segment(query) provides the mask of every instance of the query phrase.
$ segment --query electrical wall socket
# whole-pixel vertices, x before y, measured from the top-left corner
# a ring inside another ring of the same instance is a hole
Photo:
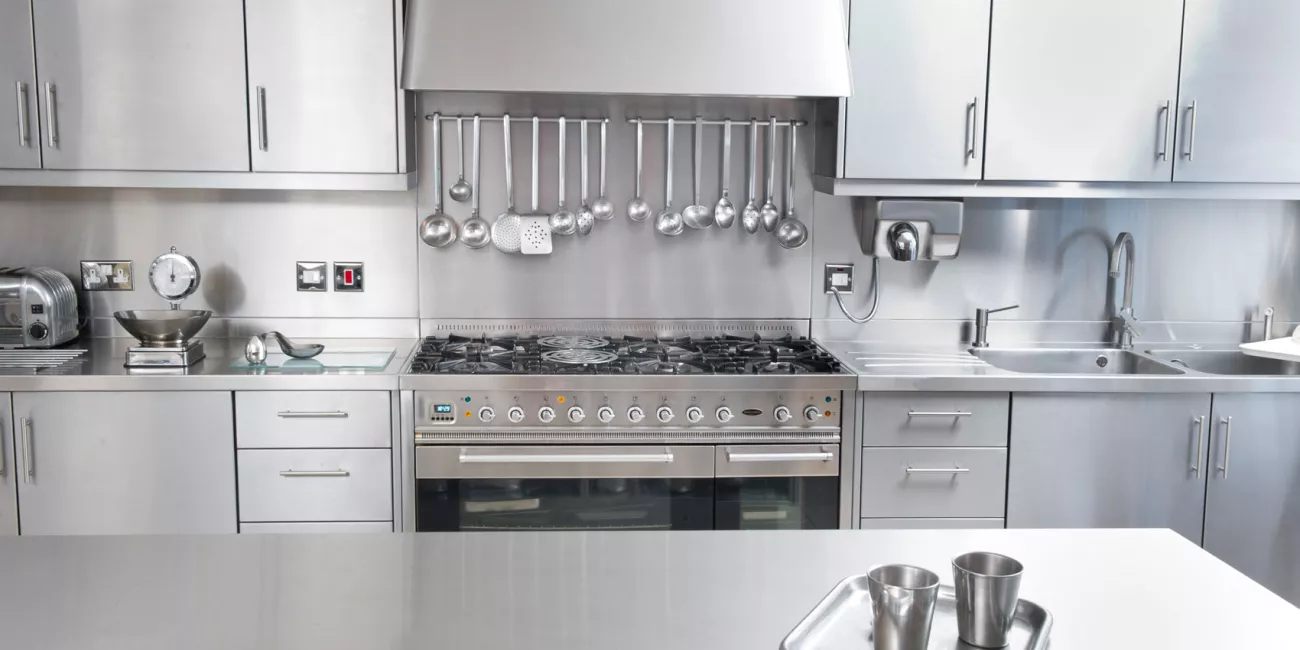
[[[80,265],[81,269],[82,288],[87,291],[133,291],[133,274],[131,261],[81,261]]]
[[[824,274],[824,292],[828,294],[832,293],[832,287],[841,294],[849,294],[853,293],[853,280],[854,266],[851,264],[826,264]]]

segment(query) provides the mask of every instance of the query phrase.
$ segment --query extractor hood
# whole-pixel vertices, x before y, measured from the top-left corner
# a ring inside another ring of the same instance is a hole
[[[846,97],[851,91],[843,0],[408,0],[402,85],[406,90],[588,94],[786,97]]]

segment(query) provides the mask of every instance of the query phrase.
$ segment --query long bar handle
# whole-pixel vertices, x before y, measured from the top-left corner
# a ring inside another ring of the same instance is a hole
[[[674,453],[599,454],[498,454],[481,456],[463,453],[459,456],[459,462],[465,464],[539,463],[543,464],[558,463],[674,463]]]
[[[47,125],[47,138],[48,146],[52,148],[58,148],[59,136],[57,104],[57,91],[56,87],[53,83],[47,82],[44,85],[48,112]]]
[[[795,452],[747,453],[727,452],[727,462],[782,462],[815,461],[829,462],[835,459],[835,453],[822,451],[820,452]]]
[[[917,417],[938,417],[953,418],[970,417],[973,413],[965,411],[914,411],[908,410],[908,418]]]
[[[1201,477],[1201,456],[1203,449],[1203,444],[1205,416],[1196,416],[1194,420],[1196,427],[1196,443],[1193,450],[1194,456],[1194,461],[1190,469],[1194,471],[1197,478]]]
[[[23,418],[21,421],[22,437],[22,448],[24,483],[31,483],[34,478],[34,471],[32,422],[30,418]]]
[[[264,152],[269,150],[268,139],[268,129],[266,99],[266,89],[262,86],[257,87],[258,133],[259,141],[259,149]]]
[[[277,413],[278,417],[287,419],[298,418],[349,418],[349,413],[345,411],[281,411]]]
[[[976,136],[978,120],[978,97],[975,97],[967,106],[967,117],[968,119],[966,139],[966,158],[973,160],[977,158],[976,147],[977,136]]]
[[[0,478],[4,477],[6,470],[5,456],[3,419],[0,419]]]
[[[28,108],[28,92],[26,83],[19,81],[16,84],[17,117],[19,137],[18,141],[20,147],[26,148],[30,148],[30,138]]]
[[[1191,163],[1194,159],[1194,151],[1196,132],[1197,108],[1198,102],[1193,100],[1188,107],[1189,127],[1186,148],[1184,152],[1184,157]]]
[[[1221,418],[1220,423],[1225,426],[1225,441],[1223,459],[1223,464],[1217,468],[1222,471],[1224,480],[1228,478],[1229,463],[1232,428],[1232,416]]]
[[[1163,116],[1163,127],[1160,132],[1159,141],[1159,147],[1157,154],[1159,160],[1164,161],[1168,160],[1168,140],[1170,131],[1172,112],[1172,101],[1166,101],[1159,111]]]
[[[280,476],[287,478],[322,478],[345,477],[350,476],[350,472],[346,470],[341,469],[337,470],[284,470],[279,472]]]
[[[915,468],[908,466],[905,471],[908,474],[960,474],[969,473],[971,470],[967,468],[956,467],[952,468]]]

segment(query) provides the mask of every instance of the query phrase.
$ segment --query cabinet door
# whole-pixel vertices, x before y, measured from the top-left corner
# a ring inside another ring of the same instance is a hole
[[[176,2],[172,0],[42,0],[33,3],[45,168],[56,169],[196,171],[248,171],[243,6],[240,0],[206,0],[202,2]]]
[[[37,136],[36,85],[34,52],[31,23],[30,0],[0,0],[0,168],[39,168],[41,164],[39,140]]]
[[[1173,148],[1173,104],[1177,98],[1183,0],[996,0],[992,23],[985,179],[1025,181],[1170,181],[1172,172]]]
[[[314,0],[247,0],[247,13],[249,113],[254,117],[250,136],[253,170],[273,172],[322,172],[393,173],[397,171],[397,98],[395,34],[392,0],[347,0],[325,3]]]
[[[15,418],[27,420],[17,448],[24,464],[23,478],[18,487],[22,534],[176,534],[237,532],[232,397],[228,392],[69,392],[65,393],[19,393],[14,396]]]
[[[1183,181],[1300,183],[1300,122],[1294,117],[1300,100],[1300,41],[1294,36],[1300,21],[1300,4],[1292,0],[1187,0],[1185,22],[1179,109],[1179,145],[1174,180]]]
[[[14,446],[15,441],[13,424],[11,395],[7,393],[0,393],[0,537],[18,535],[17,493],[15,487],[19,471],[15,463]]]
[[[845,128],[845,176],[853,178],[903,179],[977,179],[981,178],[990,0],[859,0],[853,3],[850,18],[850,53],[855,95],[846,101]]]
[[[1300,395],[1274,394],[1217,394],[1214,399],[1214,426],[1210,456],[1210,476],[1205,517],[1205,549],[1238,570],[1300,607],[1300,424]]]
[[[1114,528],[1147,527],[1171,528],[1199,545],[1201,538],[1207,469],[1204,450],[1208,447],[1210,395],[1140,394],[1071,395],[1017,394],[1013,396],[1008,483],[1007,528]]]

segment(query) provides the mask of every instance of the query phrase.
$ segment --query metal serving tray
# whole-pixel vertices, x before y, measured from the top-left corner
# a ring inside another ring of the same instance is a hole
[[[872,648],[873,621],[867,575],[850,576],[839,583],[781,642],[780,650],[864,650]],[[1021,598],[1018,604],[1009,649],[1043,650],[1047,649],[1053,617],[1047,610],[1032,602]],[[976,649],[958,639],[955,590],[952,586],[941,585],[928,646],[931,650]]]

